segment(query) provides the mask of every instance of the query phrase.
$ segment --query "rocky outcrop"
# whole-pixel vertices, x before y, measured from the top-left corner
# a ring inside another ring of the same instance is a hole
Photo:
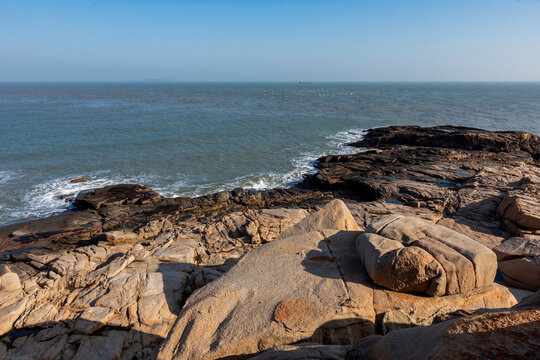
[[[391,294],[385,299],[374,299],[371,281],[354,251],[354,243],[360,232],[337,229],[320,229],[321,224],[349,229],[357,228],[354,220],[342,201],[334,200],[318,212],[311,215],[282,234],[278,239],[248,253],[225,275],[198,291],[189,298],[173,328],[160,348],[158,359],[215,359],[253,354],[273,346],[294,343],[301,341],[315,341],[325,344],[353,344],[355,340],[375,333],[377,313],[386,316],[387,324],[392,305],[411,315],[411,324],[428,323],[436,316],[458,309],[472,310],[484,307],[501,307],[513,305],[512,297],[505,288],[493,285],[451,297],[429,298],[420,308],[434,310],[430,315],[416,310],[417,303],[413,297],[404,297],[393,303]],[[320,220],[322,215],[340,220],[334,223]]]
[[[371,278],[377,284],[397,291],[422,292],[435,296],[460,293],[491,284],[495,276],[497,265],[496,255],[488,248],[464,235],[450,229],[415,217],[396,215],[380,217],[371,222],[364,233],[356,240],[357,251],[361,257]]]
[[[405,247],[401,242],[392,240],[372,233],[363,233],[356,240],[356,249],[370,277],[376,284],[393,290],[407,292],[425,292],[432,296],[444,295],[446,288],[446,277],[442,266],[426,251],[417,247]]]
[[[79,194],[72,210],[59,215],[0,228],[0,246],[2,258],[0,301],[0,358],[150,358],[182,312],[194,311],[199,294],[229,271],[238,261],[261,247],[269,247],[277,237],[302,240],[290,244],[291,248],[304,246],[308,253],[290,254],[287,247],[271,250],[277,254],[269,266],[278,267],[281,256],[304,270],[324,268],[327,273],[303,274],[315,289],[336,287],[335,296],[347,296],[339,307],[332,296],[313,302],[313,292],[273,299],[276,304],[263,324],[271,323],[270,329],[284,329],[286,335],[324,343],[349,343],[369,328],[378,333],[392,333],[401,327],[429,325],[454,312],[511,306],[516,300],[507,287],[497,284],[483,286],[452,295],[429,297],[385,289],[372,283],[346,234],[364,229],[380,215],[410,216],[444,226],[490,248],[513,236],[531,240],[539,232],[529,223],[535,212],[531,202],[499,206],[504,198],[523,197],[534,198],[539,176],[537,136],[520,133],[495,133],[481,130],[446,127],[425,128],[409,127],[372,129],[359,146],[379,149],[352,154],[321,157],[316,165],[319,171],[292,188],[263,191],[234,190],[193,198],[164,198],[149,188],[137,185],[117,185]],[[354,223],[329,213],[302,220],[335,198],[342,199],[355,219]],[[445,269],[447,284],[450,277],[466,288],[469,281],[460,270],[468,262],[454,256]],[[237,312],[231,312],[218,327],[229,330],[214,334],[220,340],[232,335]],[[339,234],[320,232],[308,239],[309,228],[334,227],[346,231]],[[350,319],[319,312],[321,304],[351,315]],[[261,345],[261,349],[276,343],[288,343],[282,332]],[[366,289],[372,292],[371,305],[362,305]],[[358,322],[370,313],[375,323]],[[265,283],[272,289],[279,287],[279,280]],[[530,259],[530,255],[512,256],[509,260]],[[259,275],[261,268],[252,264],[249,270]],[[463,264],[451,271],[450,262]],[[342,272],[360,266],[360,272]],[[243,310],[241,297],[234,305]],[[221,313],[215,305],[207,310]],[[298,328],[308,329],[303,335]],[[218,300],[228,303],[225,296]]]
[[[353,345],[325,345],[317,343],[309,343],[276,347],[264,352],[252,359],[314,359],[337,360],[364,359],[430,359],[495,358],[535,359],[540,351],[538,326],[540,315],[538,295],[532,301],[526,300],[512,308],[459,314],[446,321],[431,325],[404,329],[397,329],[383,336],[379,335],[368,336]]]
[[[106,231],[92,234],[89,241],[80,243],[76,246],[60,247],[54,244],[10,255],[10,266],[0,265],[0,334],[11,332],[2,340],[6,346],[6,357],[10,359],[33,358],[55,358],[61,354],[76,359],[95,358],[97,353],[102,358],[150,358],[153,349],[168,334],[184,301],[194,290],[219,277],[249,248],[272,240],[289,227],[300,221],[309,213],[305,210],[280,208],[233,212],[217,221],[202,225],[188,227],[186,221],[180,226],[164,219],[153,220],[138,228]]]
[[[495,132],[474,128],[450,126],[421,127],[417,126],[392,126],[388,127],[371,129],[361,141],[349,144],[352,146],[359,147],[371,147],[382,148],[400,145],[441,148],[450,148],[470,150],[477,150],[493,152],[501,152],[524,151],[536,156],[540,155],[540,138],[529,133],[514,131],[501,131]]]
[[[428,359],[432,358],[443,359],[477,358],[510,357],[529,359],[535,358],[540,350],[538,327],[540,320],[540,309],[531,309],[529,310],[513,310],[497,312],[492,312],[455,319],[426,327],[418,327],[394,331],[383,337],[371,338],[364,339],[355,345],[356,351],[350,354],[367,359]]]
[[[522,179],[517,189],[508,192],[499,205],[497,211],[498,216],[503,219],[504,222],[513,233],[519,236],[531,234],[535,234],[540,236],[540,177],[535,175],[531,175]]]
[[[374,332],[375,313],[372,307],[372,290],[361,267],[355,260],[353,246],[358,232],[341,230],[335,226],[351,229],[358,227],[342,201],[335,200],[317,213],[305,219],[270,243],[253,250],[241,259],[239,263],[223,276],[195,293],[189,298],[173,328],[160,348],[158,359],[216,359],[224,357],[253,354],[276,345],[287,344],[308,339],[315,339],[343,343],[353,342]],[[331,219],[340,219],[335,224],[330,221],[321,221],[321,213]],[[335,228],[320,229],[320,225]]]
[[[493,249],[497,255],[498,261],[498,267],[505,279],[507,283],[513,286],[534,291],[540,289],[540,236],[531,236],[527,237],[514,237],[506,240],[498,246]]]

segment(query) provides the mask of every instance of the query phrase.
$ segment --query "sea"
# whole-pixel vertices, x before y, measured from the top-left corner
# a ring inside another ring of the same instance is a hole
[[[519,130],[540,134],[540,83],[208,83],[126,82],[122,83],[0,83],[0,225],[43,217],[66,210],[71,205],[60,196],[117,183],[135,183],[149,186],[165,196],[196,196],[239,187],[257,189],[292,186],[302,179],[302,175],[314,172],[313,162],[322,155],[359,152],[345,144],[362,138],[368,128],[395,125],[460,125],[495,130]],[[70,180],[89,176],[88,182],[74,183]]]

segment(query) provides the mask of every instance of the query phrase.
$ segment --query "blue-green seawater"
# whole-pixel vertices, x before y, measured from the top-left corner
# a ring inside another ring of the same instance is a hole
[[[165,196],[194,196],[237,187],[261,189],[288,185],[302,179],[302,174],[313,171],[311,161],[322,155],[357,151],[340,144],[360,139],[365,128],[411,124],[426,126],[447,124],[477,127],[493,130],[520,130],[540,134],[540,83],[222,83],[218,84],[154,83],[46,83],[0,84],[0,224],[44,216],[65,210],[68,204],[58,196],[115,183],[138,183],[151,186]],[[92,177],[90,182],[72,184],[69,180],[84,176]]]

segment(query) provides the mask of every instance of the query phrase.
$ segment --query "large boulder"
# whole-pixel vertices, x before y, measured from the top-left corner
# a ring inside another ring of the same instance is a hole
[[[369,285],[369,279],[354,253],[354,241],[359,232],[341,230],[344,228],[355,228],[354,220],[341,201],[333,201],[320,211],[324,214],[335,214],[336,223],[321,221],[319,212],[297,224],[300,235],[289,235],[296,233],[295,229],[288,234],[249,252],[226,274],[196,292],[188,299],[175,324],[160,348],[157,359],[213,359],[253,354],[275,346],[309,340],[325,343],[350,344],[374,332],[373,290]],[[338,227],[333,229],[320,229],[321,224],[326,227]]]
[[[356,242],[356,249],[362,259],[371,278],[377,284],[398,291],[425,292],[433,296],[462,293],[478,287],[486,286],[492,283],[497,269],[496,255],[488,248],[464,235],[447,228],[416,217],[396,215],[378,217],[370,223],[365,233],[359,236]]]
[[[527,237],[514,237],[506,240],[492,250],[497,254],[498,262],[498,268],[509,285],[516,287],[534,291],[540,289],[540,236],[531,236]]]
[[[497,214],[505,223],[510,231],[517,235],[522,235],[528,233],[533,233],[540,234],[540,174],[530,174],[520,180],[518,188],[507,192],[497,208]]]
[[[540,229],[540,205],[537,199],[531,196],[525,194],[511,193],[505,196],[498,208],[498,215],[504,219],[506,219],[522,227],[533,229]]]
[[[15,291],[21,289],[21,284],[18,275],[10,270],[8,266],[4,264],[0,264],[0,291]]]
[[[426,251],[417,247],[405,247],[401,242],[393,240],[371,233],[363,233],[356,239],[356,247],[369,275],[376,284],[398,291],[411,292],[425,292],[432,296],[443,295],[446,289],[446,277],[440,264]]]

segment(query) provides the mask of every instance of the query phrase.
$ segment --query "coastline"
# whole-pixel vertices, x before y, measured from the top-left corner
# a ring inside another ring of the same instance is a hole
[[[117,351],[126,354],[131,347],[144,358],[160,352],[162,358],[171,358],[170,348],[178,345],[173,330],[190,311],[206,301],[198,290],[220,279],[248,274],[227,275],[240,259],[253,258],[281,235],[330,204],[341,200],[354,224],[339,230],[365,230],[379,216],[410,216],[456,232],[489,249],[497,248],[506,239],[540,237],[534,205],[511,214],[500,204],[512,204],[513,198],[534,199],[540,187],[540,137],[522,132],[500,132],[448,126],[426,128],[397,126],[371,129],[362,140],[351,146],[372,149],[354,154],[321,156],[315,165],[318,170],[290,188],[247,191],[239,188],[194,198],[166,198],[149,188],[132,184],[112,185],[79,195],[74,202],[75,211],[0,228],[0,239],[3,252],[12,251],[2,262],[22,281],[8,322],[3,328],[5,347],[15,355],[24,350],[19,344],[42,351],[38,338],[55,329],[54,341],[79,336],[97,351],[101,340],[113,347],[114,339],[122,339]],[[476,312],[481,308],[497,309],[510,307],[532,292],[513,288],[505,278],[489,286],[454,295],[438,299],[384,290],[358,279],[371,296],[367,301],[374,309],[361,306],[357,316],[370,318],[373,325],[359,327],[362,334],[379,334],[376,329],[383,325],[377,319],[395,307],[410,307],[415,326],[427,326],[436,322],[435,316],[447,316],[454,311]],[[10,336],[12,327],[17,331],[30,331],[33,335],[17,342],[16,335]],[[61,351],[79,351],[69,342],[62,340]],[[331,251],[311,258],[321,261],[336,255]],[[273,259],[259,259],[264,266],[272,266]],[[339,344],[331,335],[323,344]],[[343,325],[352,335],[356,328]],[[414,304],[424,301],[424,311]],[[235,299],[234,291],[225,299]],[[212,289],[221,289],[217,281]],[[309,254],[298,251],[300,257]],[[428,316],[425,309],[434,310]],[[254,355],[251,349],[243,353]]]

